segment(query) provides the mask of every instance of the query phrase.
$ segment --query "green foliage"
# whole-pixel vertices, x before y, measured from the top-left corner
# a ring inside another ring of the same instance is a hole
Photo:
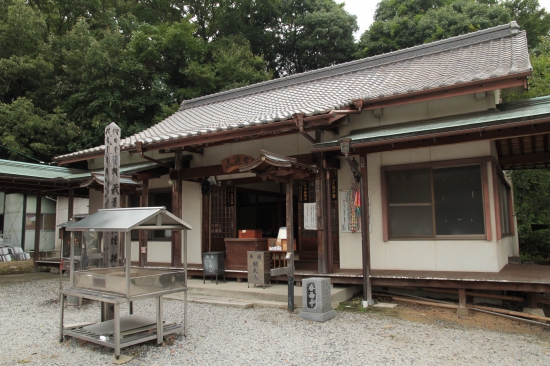
[[[532,231],[531,224],[550,224],[550,171],[544,170],[518,170],[511,172],[514,188],[514,198],[515,210],[518,226],[518,232],[520,240],[520,252],[522,256],[526,256],[544,258],[550,257],[550,229]]]
[[[67,138],[70,141],[76,139],[79,135],[80,130],[77,126],[67,120],[65,115],[57,108],[53,113],[47,114],[35,107],[30,100],[23,98],[18,98],[11,104],[0,103],[0,144],[13,151],[9,151],[4,150],[0,153],[3,158],[9,158],[15,160],[21,160],[22,156],[15,153],[15,151],[47,161],[51,155],[57,154],[63,151],[62,145]]]
[[[517,21],[521,28],[526,31],[529,46],[534,47],[538,46],[541,37],[548,35],[548,31],[550,30],[550,15],[545,10],[540,8],[538,0],[508,0],[503,2],[503,5],[509,10],[512,19]]]
[[[331,65],[352,59],[355,48],[353,33],[357,28],[356,20],[332,0],[279,0],[269,1],[243,0],[162,0],[154,1],[108,0],[0,0],[0,96],[2,125],[2,142],[11,148],[47,161],[57,155],[102,144],[104,126],[114,121],[122,128],[123,137],[134,134],[160,121],[175,112],[183,99],[192,98],[267,80],[273,76],[281,76]],[[55,132],[55,137],[43,137]]]
[[[247,39],[253,54],[262,56],[267,63],[267,69],[273,70],[275,78],[324,67],[351,60],[356,48],[353,34],[357,29],[356,18],[343,10],[343,6],[331,0],[282,0],[266,1],[244,0],[229,0],[218,2],[199,0],[188,0],[189,8],[197,26],[197,35],[206,41],[213,39],[236,36],[241,36]]]
[[[530,50],[530,59],[533,70],[532,74],[528,80],[528,90],[519,92],[515,91],[505,91],[502,96],[504,102],[511,102],[521,100],[528,99],[550,95],[550,36],[540,37],[537,47]]]
[[[511,172],[514,188],[514,203],[517,216],[518,230],[522,259],[538,259],[550,257],[550,229],[532,231],[531,224],[550,224],[550,171],[538,169],[540,170],[520,170]],[[529,79],[529,90],[525,92],[508,92],[502,96],[504,101],[508,102],[550,95],[550,36],[540,37],[539,45],[530,51],[530,56],[533,72]]]
[[[269,80],[270,76],[265,69],[265,63],[263,59],[252,54],[248,41],[241,37],[230,37],[226,38],[220,38],[209,44],[209,52],[204,59],[192,62],[186,71],[186,75],[195,87],[188,89],[185,96],[191,98],[214,93],[220,91],[228,90],[264,81]]]
[[[550,27],[550,15],[540,7],[538,0],[508,0],[501,2],[494,0],[383,0],[378,4],[375,14],[375,21],[361,37],[357,57],[365,57],[397,50],[468,33],[507,23],[515,19],[522,29],[526,30],[530,47],[536,47],[541,36],[547,34]]]

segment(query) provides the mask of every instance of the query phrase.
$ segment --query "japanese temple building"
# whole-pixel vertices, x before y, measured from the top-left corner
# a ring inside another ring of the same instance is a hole
[[[188,233],[189,274],[201,274],[203,252],[221,251],[238,260],[226,262],[227,277],[246,278],[246,269],[241,265],[239,248],[229,248],[225,239],[236,239],[240,230],[252,230],[263,238],[276,238],[280,228],[286,226],[287,205],[293,208],[296,278],[312,274],[331,277],[334,283],[362,283],[369,275],[375,285],[399,284],[429,286],[439,279],[455,287],[499,289],[498,281],[529,292],[549,288],[550,279],[503,281],[490,279],[508,267],[508,258],[519,253],[512,189],[505,170],[546,166],[550,160],[548,145],[550,126],[550,98],[540,98],[507,104],[502,103],[503,92],[526,90],[532,69],[528,54],[526,34],[513,23],[402,50],[185,101],[176,113],[150,128],[120,141],[122,169],[149,162],[147,169],[134,170],[133,178],[141,185],[136,194],[126,195],[126,206],[163,206],[198,230]],[[178,266],[177,258],[170,264],[171,252],[181,250],[181,240],[168,231],[149,231],[133,238],[134,260],[138,264]],[[86,160],[90,170],[102,169],[105,145],[56,157],[59,165]],[[102,207],[101,190],[90,190],[90,214]],[[286,186],[292,184],[292,203],[288,202]],[[155,242],[156,251],[146,250],[150,242]]]

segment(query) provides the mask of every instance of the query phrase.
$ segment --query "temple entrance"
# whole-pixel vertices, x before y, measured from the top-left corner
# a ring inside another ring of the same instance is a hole
[[[225,238],[238,238],[238,230],[261,230],[262,238],[276,238],[280,227],[286,227],[285,219],[286,199],[284,184],[270,181],[265,182],[241,184],[237,181],[231,182],[237,184],[229,186],[222,181],[222,186],[213,186],[210,195],[203,196],[203,219],[202,252],[208,252],[225,251]],[[304,210],[306,203],[315,203],[315,180],[303,180],[294,182],[294,237],[296,241],[296,268],[316,270],[318,261],[318,239],[317,230],[306,229],[304,221]],[[338,268],[339,260],[338,219],[337,201],[331,201],[332,218],[331,223],[333,228],[332,233],[333,261],[335,268]],[[303,188],[307,184],[307,195]]]

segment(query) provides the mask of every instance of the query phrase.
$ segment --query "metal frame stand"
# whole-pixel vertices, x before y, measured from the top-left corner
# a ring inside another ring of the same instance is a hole
[[[217,284],[218,286],[218,271],[215,271],[216,286]],[[205,284],[205,279],[206,275],[204,271],[203,272],[203,284]],[[226,283],[225,272],[223,274],[223,282]],[[211,282],[213,282],[213,278],[212,275],[209,275],[211,280]]]
[[[134,331],[122,338],[121,331],[121,321],[130,322],[137,316],[133,314],[133,301],[136,299],[129,299],[123,296],[107,295],[95,291],[75,290],[60,290],[60,318],[59,341],[63,342],[65,336],[69,336],[109,347],[114,349],[114,354],[117,361],[120,357],[120,350],[122,348],[156,339],[158,345],[162,344],[164,335],[183,332],[185,337],[187,334],[187,308],[184,306],[184,325],[173,324],[164,324],[163,313],[163,296],[167,293],[140,296],[139,299],[154,297],[156,305],[156,322],[153,322],[156,331],[151,332],[151,328]],[[103,302],[114,306],[114,320],[92,324],[86,324],[64,327],[65,295],[79,296],[80,297]],[[113,340],[102,336],[102,332],[89,328],[102,324],[107,328],[113,326]],[[129,301],[129,315],[121,317],[120,310],[120,305]]]

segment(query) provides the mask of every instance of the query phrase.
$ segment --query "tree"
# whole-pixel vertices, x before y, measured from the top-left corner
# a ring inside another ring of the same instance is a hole
[[[514,200],[515,210],[518,226],[518,232],[520,244],[520,254],[525,257],[544,259],[550,259],[550,230],[532,230],[532,224],[550,224],[550,171],[540,169],[536,170],[517,170],[510,172],[514,186]]]
[[[242,37],[229,37],[225,38],[221,38],[209,44],[210,52],[203,60],[192,62],[186,71],[186,75],[190,80],[193,87],[187,89],[187,98],[196,97],[236,88],[268,80],[270,79],[270,75],[265,68],[265,62],[262,57],[255,56],[251,53],[249,42]]]
[[[276,0],[272,1],[234,0],[219,1],[187,0],[188,8],[194,17],[198,35],[206,42],[219,38],[241,36],[248,40],[253,54],[264,57],[268,69],[273,71],[273,77],[279,77],[324,67],[352,60],[355,49],[353,32],[357,30],[356,18],[345,11],[342,4],[337,4],[332,0]]]
[[[104,127],[114,120],[122,129],[124,137],[145,129],[176,111],[182,100],[267,80],[274,76],[278,77],[328,66],[351,60],[355,49],[353,34],[357,27],[355,18],[332,0],[276,0],[268,1],[246,0],[160,0],[156,1],[114,0],[0,0],[0,110],[7,127],[2,130],[2,141],[13,149],[48,160],[53,156],[101,144]],[[42,138],[51,131],[60,132],[50,141]],[[59,130],[52,130],[54,124],[59,124]]]
[[[371,56],[401,49],[471,32],[507,23],[510,21],[510,12],[503,6],[498,4],[493,0],[462,0],[458,1],[442,0],[382,0],[378,5],[375,15],[375,21],[371,26],[360,38],[358,57]]]
[[[550,230],[532,230],[532,224],[550,224],[550,171],[541,169],[535,170],[517,170],[510,172],[514,188],[514,202],[518,228],[518,234],[520,242],[520,251],[523,256],[545,259],[550,257]],[[530,56],[533,72],[529,79],[529,90],[521,93],[511,92],[503,93],[503,101],[510,102],[550,95],[550,36],[545,36],[540,39],[538,46],[530,50]]]
[[[540,8],[538,0],[508,0],[503,2],[503,4],[509,11],[513,20],[516,20],[522,29],[526,30],[528,42],[530,48],[536,47],[539,43],[542,36],[547,36],[550,29],[550,14],[547,13],[545,9]]]
[[[53,155],[65,152],[64,144],[77,139],[80,135],[80,129],[73,123],[67,120],[66,116],[59,110],[49,114],[37,109],[29,99],[19,98],[10,104],[0,103],[0,144],[5,148],[0,150],[0,156],[16,160],[23,160],[23,154],[45,161],[49,161]]]

